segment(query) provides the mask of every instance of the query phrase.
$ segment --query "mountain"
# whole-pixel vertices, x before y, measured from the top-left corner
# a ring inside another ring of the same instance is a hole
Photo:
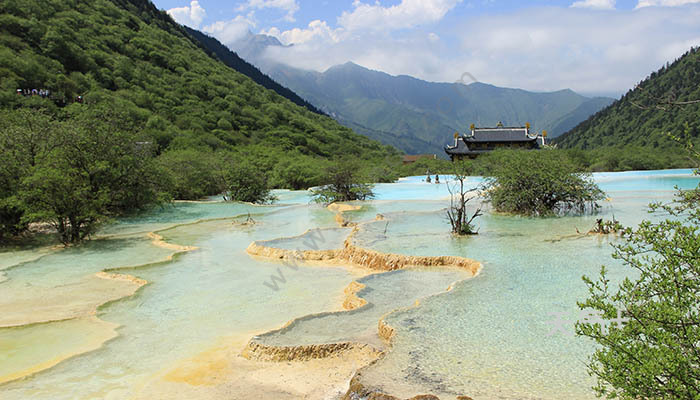
[[[366,159],[396,154],[394,150],[356,134],[329,117],[317,114],[262,86],[222,62],[233,63],[235,58],[218,50],[204,51],[214,46],[200,43],[183,27],[147,0],[55,0],[49,1],[18,0],[0,3],[0,108],[43,107],[60,117],[81,110],[73,101],[80,95],[84,109],[102,104],[133,119],[157,144],[159,153],[177,149],[200,149],[208,151],[233,151],[245,154],[254,150],[264,155],[270,168],[282,157],[304,159],[352,155]],[[51,100],[15,95],[17,89],[49,89]],[[261,82],[274,88],[272,83],[259,77]],[[289,92],[287,97],[303,101]]]
[[[679,145],[666,134],[669,133],[677,136],[684,135],[687,127],[689,138],[697,143],[700,130],[700,67],[700,48],[694,47],[674,62],[666,65],[652,74],[614,103],[593,115],[557,139],[558,146],[566,148],[591,149],[621,147],[637,147],[675,152]]]
[[[257,65],[261,64],[265,64],[265,60],[263,56],[264,51],[269,47],[286,47],[276,37],[262,34],[253,34],[249,31],[248,34],[243,38],[237,41],[232,45],[232,49],[239,55],[246,60],[249,60]]]
[[[195,30],[183,25],[186,32],[190,35],[208,52],[220,60],[228,66],[249,77],[258,84],[268,89],[272,90],[296,104],[305,107],[313,112],[320,113],[322,112],[289,89],[281,85],[268,76],[264,74],[257,68],[240,57],[235,53],[215,39],[199,31]]]
[[[472,124],[484,126],[495,125],[499,122],[509,125],[521,125],[528,121],[536,131],[547,130],[550,138],[560,135],[614,100],[607,98],[589,98],[568,90],[546,93],[538,93],[517,89],[502,88],[478,82],[467,85],[459,83],[433,83],[406,76],[394,76],[350,63],[334,66],[323,72],[307,71],[272,62],[263,55],[265,47],[281,45],[276,39],[263,35],[250,35],[231,46],[261,68],[277,81],[288,87],[305,99],[343,124],[361,133],[410,153],[435,153],[443,155],[442,149],[456,131],[463,132]]]

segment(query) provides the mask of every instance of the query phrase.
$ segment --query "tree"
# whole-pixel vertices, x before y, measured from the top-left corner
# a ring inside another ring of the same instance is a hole
[[[485,192],[487,200],[500,212],[534,216],[550,216],[574,211],[581,213],[599,208],[598,202],[606,197],[593,181],[590,174],[578,172],[576,167],[564,153],[556,150],[524,151],[520,149],[492,153],[486,162],[489,175]]]
[[[79,242],[94,233],[98,226],[114,216],[135,210],[163,200],[160,173],[153,163],[153,154],[148,141],[139,136],[132,120],[127,116],[102,107],[81,107],[65,121],[49,121],[49,127],[59,140],[57,144],[41,154],[21,179],[18,196],[25,210],[24,222],[49,222],[57,231],[63,244]]]
[[[226,198],[231,201],[236,201],[265,204],[266,203],[272,203],[276,198],[271,193],[268,183],[268,178],[266,174],[259,172],[261,171],[246,160],[236,160],[226,174]]]
[[[368,183],[368,178],[362,174],[362,166],[356,159],[345,157],[334,161],[327,169],[325,179],[327,184],[312,191],[316,202],[323,203],[328,203],[369,199],[375,197],[372,188],[372,184]]]
[[[473,194],[478,194],[478,188],[466,189],[465,182],[467,178],[467,167],[465,161],[455,161],[453,174],[455,182],[453,184],[449,181],[445,182],[450,193],[450,205],[447,211],[447,216],[452,228],[452,232],[457,235],[470,235],[478,233],[473,226],[473,221],[477,218],[482,215],[480,206],[469,216],[467,209],[467,203],[474,198]]]
[[[30,171],[41,157],[57,145],[56,139],[51,128],[53,120],[51,116],[39,110],[19,110],[15,112],[4,112],[0,113],[0,174],[0,238],[18,235],[26,230],[27,224],[23,219],[25,211],[24,205],[18,197],[18,188],[21,181]]]
[[[678,192],[675,201],[670,204],[651,204],[651,211],[665,211],[669,217],[659,222],[644,221],[635,229],[628,228],[623,231],[624,243],[615,245],[613,257],[636,271],[635,278],[627,278],[616,288],[611,286],[604,266],[596,280],[583,276],[589,291],[589,297],[578,305],[582,309],[589,309],[601,316],[600,321],[577,322],[576,328],[579,335],[591,338],[600,346],[589,358],[588,369],[597,379],[596,392],[601,396],[628,399],[700,399],[700,262],[700,186],[692,190]]]

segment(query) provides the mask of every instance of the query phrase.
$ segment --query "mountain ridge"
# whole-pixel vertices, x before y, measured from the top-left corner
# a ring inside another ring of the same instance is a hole
[[[547,130],[550,138],[556,137],[604,106],[610,104],[614,99],[585,97],[567,88],[552,92],[532,92],[516,88],[503,88],[480,82],[465,84],[453,82],[430,82],[407,75],[394,76],[382,71],[372,70],[350,61],[329,67],[323,72],[303,70],[272,62],[261,53],[249,55],[251,61],[270,76],[346,126],[359,129],[363,134],[408,152],[435,153],[444,156],[443,148],[451,139],[454,132],[465,132],[472,123],[481,126],[495,125],[499,122],[514,125],[523,125],[528,121],[536,131]],[[245,41],[260,35],[252,35],[230,48],[246,47]]]
[[[677,149],[681,146],[668,135],[680,136],[689,135],[685,138],[697,142],[700,135],[700,103],[682,105],[680,103],[700,100],[700,47],[693,47],[672,63],[668,63],[647,77],[618,100],[607,107],[592,115],[556,140],[559,146],[565,148],[588,149],[622,146],[636,146],[657,149]]]

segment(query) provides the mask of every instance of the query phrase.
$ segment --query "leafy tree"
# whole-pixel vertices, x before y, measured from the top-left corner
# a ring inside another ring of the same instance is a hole
[[[221,161],[212,155],[209,151],[197,149],[187,149],[183,150],[171,150],[160,155],[156,162],[164,172],[165,180],[168,186],[167,190],[175,199],[186,200],[197,200],[206,196],[220,193],[224,190],[223,175]]]
[[[237,160],[226,173],[226,196],[228,200],[263,204],[273,202],[276,198],[271,194],[267,175],[245,160]]]
[[[36,164],[39,159],[56,145],[55,136],[51,128],[52,119],[50,115],[38,111],[20,110],[16,112],[0,112],[0,173],[0,238],[19,235],[28,227],[23,218],[25,210],[24,204],[18,196],[18,188],[21,181]]]
[[[328,203],[358,200],[365,200],[374,197],[372,190],[372,186],[368,181],[367,177],[362,174],[362,165],[355,159],[346,158],[336,159],[328,168],[327,167],[325,181],[329,183],[312,191],[316,202],[323,203]]]
[[[497,211],[516,214],[536,216],[550,216],[571,211],[582,212],[599,208],[598,201],[604,199],[604,194],[587,173],[577,172],[577,168],[564,153],[549,150],[533,151],[512,150],[492,153],[487,162],[490,175],[487,181],[486,197]]]
[[[589,289],[589,297],[579,304],[579,308],[591,310],[601,316],[600,321],[588,320],[576,324],[577,334],[593,339],[600,346],[589,359],[588,367],[591,374],[597,378],[596,392],[601,396],[628,399],[700,399],[700,352],[698,346],[700,342],[700,187],[687,191],[680,191],[672,204],[651,204],[651,211],[666,212],[669,217],[659,222],[643,221],[636,229],[628,228],[623,231],[624,242],[614,246],[614,257],[635,271],[634,278],[626,278],[616,287],[610,283],[605,266],[601,269],[600,276],[595,280],[588,277],[583,278]]]
[[[149,142],[137,134],[130,118],[102,107],[71,109],[66,121],[44,120],[48,128],[56,137],[56,143],[49,146],[39,141],[44,150],[39,153],[32,151],[25,152],[26,168],[20,179],[18,197],[25,212],[23,222],[49,222],[56,228],[63,243],[75,243],[84,239],[94,232],[100,224],[117,215],[161,201],[163,197],[160,186],[159,171],[155,168]],[[30,129],[29,125],[21,125],[20,129]]]
[[[323,177],[323,170],[325,167],[325,161],[314,159],[297,157],[293,158],[286,158],[277,163],[274,168],[274,187],[287,188],[295,190],[307,189],[321,184]]]
[[[600,395],[630,399],[700,399],[700,353],[697,346],[700,341],[700,206],[700,190],[679,195],[679,204],[664,208],[675,218],[656,223],[644,221],[635,229],[627,229],[624,233],[625,243],[615,246],[614,258],[622,260],[624,264],[634,269],[639,277],[635,280],[627,278],[615,289],[611,287],[605,268],[601,269],[600,277],[595,281],[584,276],[591,296],[579,305],[582,309],[591,309],[600,313],[605,320],[617,319],[619,309],[627,322],[621,325],[611,325],[604,330],[600,323],[584,322],[577,324],[577,333],[591,338],[602,346],[591,357],[588,370],[599,379],[596,390]]]

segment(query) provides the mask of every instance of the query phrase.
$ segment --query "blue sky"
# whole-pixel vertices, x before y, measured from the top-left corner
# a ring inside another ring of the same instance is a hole
[[[267,58],[297,67],[322,71],[333,65],[350,61],[395,75],[404,74],[431,81],[454,82],[467,72],[483,82],[538,91],[548,91],[569,88],[585,94],[619,95],[665,63],[676,58],[689,48],[700,43],[700,0],[540,0],[526,1],[504,0],[358,0],[351,1],[308,0],[155,0],[157,6],[168,11],[178,22],[203,31],[232,46],[249,31],[275,36],[292,47],[268,49]]]

